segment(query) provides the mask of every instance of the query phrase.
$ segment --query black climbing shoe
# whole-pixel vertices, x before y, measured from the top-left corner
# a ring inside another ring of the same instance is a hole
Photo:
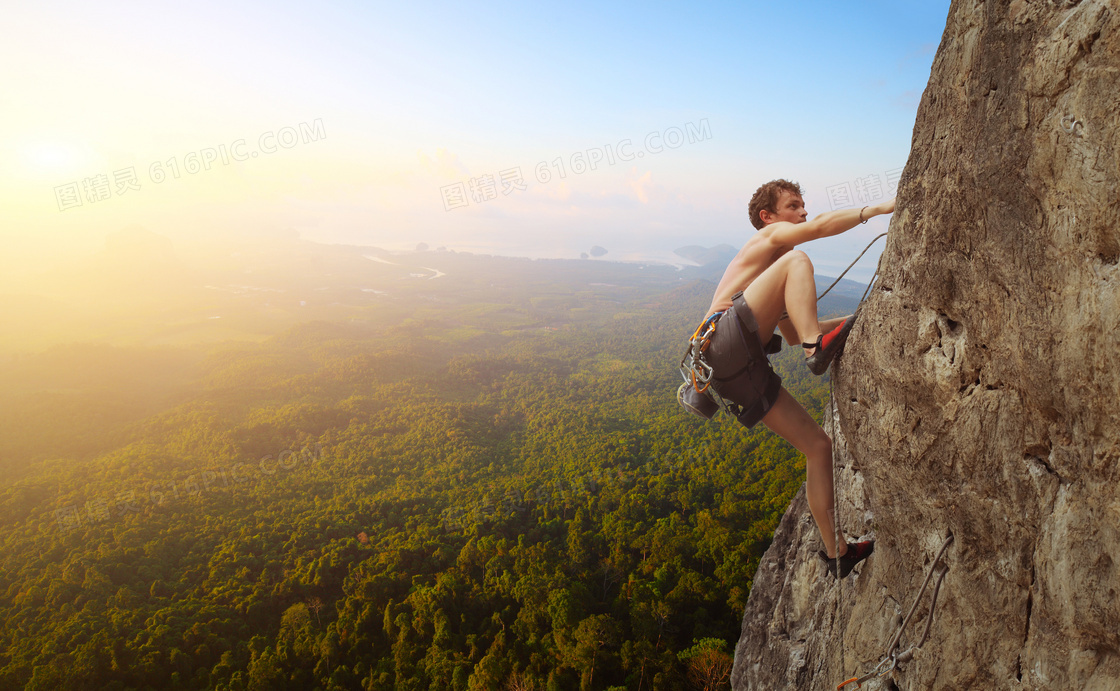
[[[848,543],[848,551],[838,559],[828,558],[825,551],[818,551],[819,557],[825,562],[829,572],[835,574],[839,561],[839,578],[844,578],[850,573],[856,564],[870,556],[874,550],[874,541],[870,540],[857,543]]]
[[[853,314],[840,325],[827,334],[819,336],[815,343],[803,343],[803,349],[816,348],[815,352],[810,356],[806,358],[806,363],[813,374],[818,376],[824,374],[827,370],[829,365],[842,350],[857,316]]]

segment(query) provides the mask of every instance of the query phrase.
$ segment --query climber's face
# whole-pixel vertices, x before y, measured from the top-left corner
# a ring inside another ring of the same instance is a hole
[[[765,209],[760,212],[760,217],[766,225],[779,221],[794,223],[801,223],[807,221],[807,212],[801,195],[783,190],[778,203],[776,213]]]

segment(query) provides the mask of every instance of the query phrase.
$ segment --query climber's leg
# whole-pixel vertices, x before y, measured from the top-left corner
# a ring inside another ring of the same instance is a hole
[[[765,335],[773,333],[775,327],[780,325],[787,340],[794,334],[802,340],[807,363],[813,374],[823,374],[842,347],[854,323],[854,316],[824,335],[817,317],[816,288],[811,261],[803,251],[791,250],[778,259],[753,281],[744,292],[744,298],[754,314],[759,326],[759,333]]]
[[[778,259],[755,279],[744,292],[744,298],[754,314],[759,326],[759,333],[765,336],[772,333],[782,318],[783,312],[788,312],[789,324],[801,340],[814,342],[822,334],[817,318],[816,288],[811,261],[803,251],[791,250]]]
[[[836,555],[833,482],[832,445],[830,438],[809,414],[783,387],[774,406],[762,420],[770,429],[788,441],[806,457],[807,497],[810,509],[830,558]],[[848,548],[841,534],[841,555]]]

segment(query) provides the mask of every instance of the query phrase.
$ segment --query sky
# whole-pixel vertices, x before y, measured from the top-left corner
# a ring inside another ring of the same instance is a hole
[[[735,3],[329,3],[314,7],[286,2],[69,2],[22,3],[5,10],[0,45],[0,269],[10,280],[45,263],[98,250],[109,233],[138,226],[185,244],[207,238],[258,238],[295,229],[304,239],[406,250],[418,245],[515,256],[576,257],[597,245],[609,250],[603,260],[674,261],[673,249],[686,245],[742,244],[752,231],[746,208],[754,188],[779,176],[801,183],[810,215],[886,200],[908,158],[915,116],[945,24],[947,1]],[[841,236],[805,246],[820,273],[836,275],[888,222],[878,218]],[[867,280],[873,271],[876,249],[850,275]]]

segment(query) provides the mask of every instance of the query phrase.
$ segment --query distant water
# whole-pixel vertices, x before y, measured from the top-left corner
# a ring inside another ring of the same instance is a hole
[[[612,262],[669,265],[678,269],[699,266],[694,262],[683,258],[671,251],[642,251],[614,252],[609,249],[607,254],[597,258],[589,258],[585,261]],[[456,246],[444,248],[433,248],[428,251],[437,254],[442,249],[486,255],[535,259],[581,259],[578,253],[540,251],[539,247],[534,250],[516,248],[484,246]],[[409,254],[416,251],[412,248],[383,248],[395,254]],[[389,264],[395,263],[372,255],[362,255],[368,259]],[[438,272],[436,278],[443,274],[434,269],[429,269]]]
[[[469,252],[476,254],[536,259],[580,259],[579,252],[564,251],[538,247],[508,245],[460,243],[446,248],[433,246],[430,252],[437,253],[441,249]],[[632,249],[617,249],[604,245],[609,252],[602,257],[585,259],[586,261],[615,262],[668,265],[680,269],[699,266],[698,264],[682,257],[669,249],[661,250],[640,248]],[[824,253],[815,251],[811,244],[803,246],[813,261],[817,274],[836,277],[857,254],[861,248],[857,248],[849,254],[835,254],[835,248],[820,248]],[[874,272],[877,253],[871,252],[852,269],[845,278],[865,286]],[[379,247],[395,254],[407,254],[415,251],[415,246],[383,246]],[[363,255],[372,260],[387,263],[393,262],[369,255]]]

